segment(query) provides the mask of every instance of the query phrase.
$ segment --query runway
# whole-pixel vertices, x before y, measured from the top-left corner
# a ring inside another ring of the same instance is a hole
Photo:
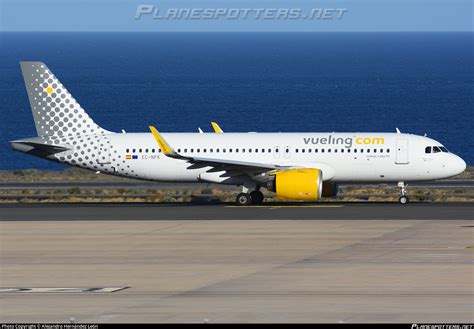
[[[350,204],[272,204],[266,207],[235,208],[231,205],[200,206],[168,204],[148,205],[4,205],[0,207],[0,322],[69,322],[72,317],[77,322],[327,322],[331,323],[376,322],[433,323],[472,323],[474,319],[474,226],[472,206],[467,204]]]
[[[415,203],[404,206],[396,203],[270,203],[259,206],[236,206],[232,203],[215,205],[195,205],[188,203],[161,203],[155,204],[145,203],[113,204],[60,204],[8,204],[0,205],[0,221],[61,221],[84,220],[109,220],[113,221],[122,220],[293,220],[329,220],[333,219],[364,220],[396,219],[400,220],[415,219],[451,219],[470,220],[474,219],[474,203]]]

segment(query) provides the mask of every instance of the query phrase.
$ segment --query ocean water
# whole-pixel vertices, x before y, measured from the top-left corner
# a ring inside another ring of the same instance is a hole
[[[143,132],[151,124],[166,132],[180,132],[197,131],[198,127],[211,132],[210,121],[217,121],[224,131],[233,132],[259,131],[264,132],[355,131],[395,131],[396,126],[404,132],[425,134],[440,141],[452,151],[465,159],[468,164],[474,165],[473,114],[473,41],[474,33],[0,33],[0,169],[48,168],[57,170],[63,166],[10,150],[8,141],[37,135],[18,63],[22,60],[44,61],[98,124],[111,131]]]

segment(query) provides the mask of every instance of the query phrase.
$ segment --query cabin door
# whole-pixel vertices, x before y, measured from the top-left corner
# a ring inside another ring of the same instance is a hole
[[[407,164],[409,163],[408,154],[408,139],[404,138],[400,138],[396,140],[396,164]]]

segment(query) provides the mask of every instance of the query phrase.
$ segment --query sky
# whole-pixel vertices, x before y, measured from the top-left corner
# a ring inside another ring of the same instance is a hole
[[[253,31],[266,32],[337,32],[344,31],[361,32],[404,31],[473,31],[473,5],[471,0],[326,0],[322,1],[306,0],[138,0],[0,0],[0,31],[79,31],[136,32],[140,31],[155,32],[249,32]],[[173,11],[179,9],[186,10],[197,9],[196,17],[192,18],[173,19]],[[215,18],[216,10],[231,10],[240,9],[238,19],[233,16]],[[161,17],[171,9],[171,19],[154,19],[151,11],[158,9]],[[212,18],[202,19],[199,9],[211,9]],[[286,9],[296,10],[292,19],[284,18]],[[250,14],[244,19],[242,9],[251,9]],[[137,20],[137,11],[140,7],[144,11]],[[301,15],[312,15],[311,19],[300,19]],[[257,11],[263,9],[267,11],[257,17]],[[150,6],[145,10],[140,5]]]

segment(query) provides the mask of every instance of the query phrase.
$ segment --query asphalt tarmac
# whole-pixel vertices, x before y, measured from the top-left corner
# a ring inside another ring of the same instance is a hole
[[[112,204],[7,204],[0,205],[0,221],[56,221],[89,220],[115,221],[120,220],[261,220],[327,220],[336,219],[359,220],[374,220],[395,219],[399,220],[418,219],[424,220],[451,219],[470,220],[474,219],[474,203],[414,203],[406,205],[401,205],[397,203],[361,203],[270,203],[259,206],[237,206],[233,204],[201,205],[196,205],[188,203],[160,203],[156,204],[144,203]]]
[[[418,203],[405,206],[387,203],[277,203],[259,207],[236,207],[230,204],[217,205],[166,204],[76,205],[72,204],[0,205],[0,323],[70,322],[72,317],[75,323],[138,322],[195,322],[199,323],[268,322],[317,322],[340,323],[390,322],[413,323],[474,323],[474,225],[473,206],[469,204],[442,204]]]

